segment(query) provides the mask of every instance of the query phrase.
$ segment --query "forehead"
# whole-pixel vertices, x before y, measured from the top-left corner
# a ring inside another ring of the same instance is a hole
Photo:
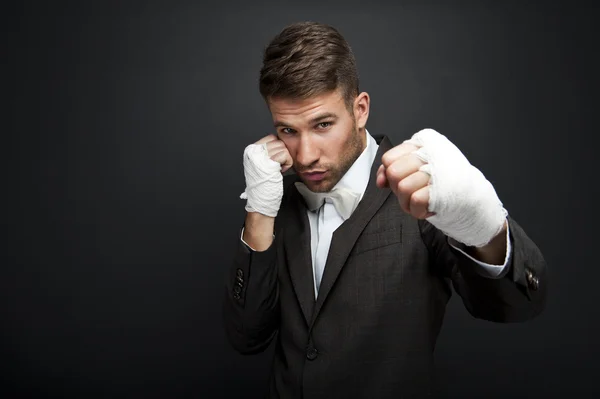
[[[313,96],[305,99],[287,98],[271,98],[269,101],[269,107],[274,121],[283,120],[308,120],[323,113],[334,113],[339,117],[343,116],[343,113],[346,108],[343,97],[337,89],[336,91],[329,92]]]

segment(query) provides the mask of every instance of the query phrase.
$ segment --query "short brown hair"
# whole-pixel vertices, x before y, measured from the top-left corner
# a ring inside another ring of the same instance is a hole
[[[354,55],[349,45],[340,33],[331,26],[315,22],[301,22],[286,26],[270,43],[264,52],[263,65],[260,74],[260,90],[261,94],[267,102],[273,97],[305,99],[340,88],[347,107],[351,113],[354,100],[358,93],[359,80]]]

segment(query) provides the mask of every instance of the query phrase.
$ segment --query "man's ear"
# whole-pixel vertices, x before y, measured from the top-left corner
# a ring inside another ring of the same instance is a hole
[[[365,127],[368,119],[370,106],[370,96],[365,92],[361,92],[356,98],[354,102],[354,113],[356,121],[357,128],[363,130]]]

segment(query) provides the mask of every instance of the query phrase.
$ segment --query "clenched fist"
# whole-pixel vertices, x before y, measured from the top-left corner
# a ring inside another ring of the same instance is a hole
[[[432,129],[423,129],[401,144],[383,154],[381,166],[377,172],[377,187],[388,186],[395,194],[403,210],[418,219],[426,219],[445,234],[466,245],[476,247],[484,247],[505,228],[507,214],[492,185],[478,169],[470,163],[464,155],[448,138]]]
[[[246,185],[245,191],[241,194],[240,198],[247,199],[246,211],[259,213],[266,216],[275,217],[278,212],[283,195],[283,178],[282,173],[286,171],[293,165],[293,161],[284,143],[275,136],[271,134],[246,147],[243,160]]]
[[[254,144],[261,145],[266,143],[267,155],[274,161],[278,162],[281,166],[281,173],[283,173],[293,166],[293,161],[289,152],[283,141],[279,140],[279,138],[274,134],[270,134],[259,140]]]
[[[419,170],[425,163],[414,153],[419,147],[409,143],[403,143],[391,149],[384,154],[382,158],[382,163],[377,172],[376,185],[381,188],[389,187],[397,197],[401,207],[404,211],[416,218],[420,219],[424,219],[435,214],[428,211],[430,195],[429,194],[429,188],[430,174]]]

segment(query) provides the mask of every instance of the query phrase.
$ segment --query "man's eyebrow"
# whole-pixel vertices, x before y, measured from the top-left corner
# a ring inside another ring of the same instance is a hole
[[[336,119],[338,118],[336,114],[332,113],[325,113],[323,114],[318,116],[310,121],[311,124],[315,124],[327,119]]]
[[[313,125],[327,119],[332,119],[337,120],[338,118],[337,114],[332,113],[324,113],[314,118],[309,121],[309,124]],[[283,121],[278,121],[278,120],[274,122],[274,126],[275,128],[282,127],[288,127],[292,126],[288,124]]]
[[[275,121],[274,123],[274,127],[276,128],[281,127],[289,127],[289,125],[282,121]]]

